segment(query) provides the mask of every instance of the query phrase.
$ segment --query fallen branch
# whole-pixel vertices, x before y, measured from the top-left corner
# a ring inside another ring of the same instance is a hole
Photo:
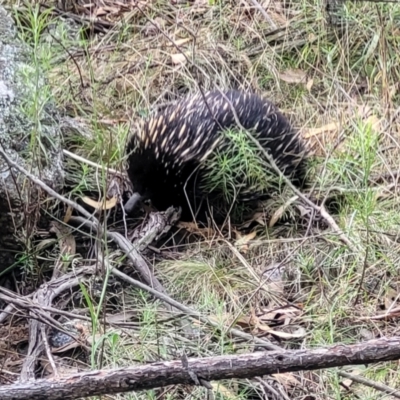
[[[140,238],[133,243],[117,232],[107,231],[107,237],[115,241],[121,249],[133,263],[136,269],[149,286],[162,293],[166,293],[165,289],[156,277],[151,272],[147,262],[141,254],[140,250],[146,247],[155,239],[167,231],[176,220],[177,215],[174,209],[172,207],[163,213],[153,213],[151,214],[148,222],[143,229],[139,232]],[[92,230],[97,230],[96,226],[91,222],[81,217],[71,217],[69,222],[78,224],[82,227],[90,228]]]
[[[57,379],[44,379],[31,382],[0,386],[0,399],[5,400],[55,400],[59,399],[68,400],[91,396],[144,390],[178,384],[192,384],[201,379],[212,381],[235,378],[243,379],[272,374],[306,370],[313,370],[355,364],[367,364],[400,359],[400,336],[392,338],[383,338],[352,345],[338,345],[320,349],[310,350],[294,350],[267,352],[261,352],[231,356],[222,356],[166,362],[159,362],[147,365],[109,370],[100,370],[80,373]]]
[[[201,313],[184,305],[169,297],[165,290],[154,275],[150,275],[145,276],[145,270],[149,271],[146,262],[141,254],[138,250],[148,245],[157,236],[163,233],[163,229],[168,229],[168,225],[156,224],[156,227],[163,227],[157,231],[153,229],[144,229],[145,234],[133,244],[129,242],[121,235],[116,232],[107,231],[107,236],[118,244],[121,249],[134,264],[136,268],[146,280],[148,282],[151,276],[150,286],[132,278],[115,268],[110,271],[115,275],[136,287],[146,291],[166,303],[167,309],[182,312],[189,316],[197,319],[208,325],[221,330],[221,325],[217,322],[205,316]],[[266,338],[262,339],[251,335],[238,329],[223,327],[224,330],[234,336],[257,343],[258,345],[270,350],[280,351],[280,347],[273,344]],[[95,227],[91,222],[86,220],[81,217],[71,217],[70,222],[76,223],[91,229],[95,229]],[[173,207],[166,211],[169,221],[173,216]],[[186,331],[190,328],[184,328]]]
[[[35,375],[35,365],[45,349],[51,364],[52,362],[51,352],[46,344],[45,325],[37,319],[31,318],[29,321],[29,345],[25,360],[23,362],[21,374],[21,379],[27,381],[33,379]],[[51,306],[54,298],[64,291],[79,284],[83,279],[85,275],[91,275],[95,272],[95,267],[84,267],[79,270],[62,276],[42,285],[33,295],[31,301],[41,306]],[[34,310],[30,309],[30,315],[34,317]]]

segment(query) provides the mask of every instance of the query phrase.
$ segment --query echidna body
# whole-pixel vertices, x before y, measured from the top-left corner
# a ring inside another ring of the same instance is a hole
[[[144,198],[151,199],[153,205],[161,211],[173,206],[182,208],[181,220],[191,220],[195,214],[197,221],[214,209],[214,215],[225,218],[232,205],[218,186],[212,187],[213,178],[221,172],[221,157],[239,153],[233,148],[234,144],[224,132],[230,130],[239,129],[236,121],[268,151],[281,171],[299,188],[304,183],[306,168],[305,147],[298,135],[287,120],[271,102],[254,94],[230,90],[225,92],[213,91],[188,97],[173,105],[169,106],[152,117],[142,121],[129,139],[127,150],[128,154],[128,174],[135,191]],[[266,178],[272,173],[267,162],[264,158],[265,178],[266,185],[256,185],[245,179],[242,185],[233,184],[236,202],[268,196],[277,186]]]

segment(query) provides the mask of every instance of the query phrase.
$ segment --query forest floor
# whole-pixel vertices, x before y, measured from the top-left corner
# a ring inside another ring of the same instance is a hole
[[[98,165],[124,171],[126,142],[131,125],[157,107],[199,90],[234,88],[254,91],[272,100],[299,130],[314,155],[310,170],[314,198],[325,199],[326,210],[342,231],[342,236],[335,232],[331,224],[290,196],[268,202],[268,211],[257,213],[251,230],[203,228],[182,225],[179,234],[188,233],[191,241],[157,243],[158,251],[147,251],[145,257],[170,296],[220,324],[220,330],[203,324],[194,338],[186,338],[176,316],[169,315],[163,302],[143,291],[121,284],[107,274],[92,287],[78,287],[80,301],[66,301],[60,307],[91,317],[90,335],[91,357],[67,353],[64,369],[107,368],[180,358],[183,352],[192,357],[253,352],[255,344],[229,336],[228,329],[233,326],[255,335],[264,337],[282,348],[316,348],[339,343],[348,344],[399,333],[396,317],[389,312],[397,306],[400,290],[398,267],[400,260],[400,202],[397,184],[400,168],[400,4],[345,1],[336,15],[328,15],[323,0],[228,1],[210,0],[182,1],[138,1],[136,6],[123,1],[105,0],[85,7],[79,1],[66,12],[14,2],[13,14],[22,39],[31,46],[34,64],[48,75],[49,85],[42,98],[54,100],[61,113],[75,119],[82,129],[65,139],[65,149]],[[268,384],[276,388],[283,399],[390,399],[376,389],[341,378],[336,368],[268,376]],[[66,196],[83,202],[86,195],[97,201],[116,181],[101,170],[66,155]],[[212,383],[215,399],[276,399],[259,380],[231,380]],[[111,399],[204,399],[206,388],[177,386],[137,393],[107,396]],[[341,369],[396,388],[400,387],[399,365],[395,362]],[[22,279],[36,289],[45,279],[58,253],[34,241],[42,260],[26,266]],[[95,238],[73,231],[82,265],[93,257]],[[126,325],[103,324],[101,317],[105,312]],[[116,251],[115,244],[102,241],[103,253]],[[143,220],[143,216],[128,224],[129,235]],[[288,223],[274,221],[284,211],[289,216]],[[89,24],[90,15],[96,15],[95,23]],[[106,229],[116,229],[111,223]]]

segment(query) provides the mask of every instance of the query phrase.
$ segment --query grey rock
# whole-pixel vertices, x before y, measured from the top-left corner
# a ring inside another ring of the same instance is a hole
[[[15,162],[38,177],[55,191],[59,191],[63,184],[62,134],[59,125],[60,118],[54,106],[48,99],[49,91],[45,77],[32,60],[32,50],[18,39],[16,28],[12,19],[5,9],[0,5],[0,148]],[[25,246],[37,226],[43,219],[40,209],[47,195],[26,177],[14,168],[10,168],[7,162],[0,155],[0,273],[15,262],[19,252],[25,252]]]

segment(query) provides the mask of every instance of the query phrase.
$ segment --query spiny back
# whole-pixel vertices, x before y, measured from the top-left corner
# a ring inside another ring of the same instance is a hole
[[[182,219],[191,219],[191,212],[187,202],[189,200],[193,209],[202,197],[206,197],[210,200],[219,193],[206,193],[204,182],[215,172],[212,166],[218,165],[208,162],[217,154],[231,148],[232,144],[223,133],[227,129],[237,128],[235,114],[243,128],[250,132],[271,155],[282,172],[291,177],[294,184],[301,186],[305,175],[305,148],[298,135],[287,120],[271,102],[254,94],[230,90],[226,92],[213,91],[188,97],[164,109],[156,115],[141,122],[130,138],[128,145],[128,173],[135,190],[142,195],[151,199],[154,206],[162,211],[172,205],[183,207]],[[265,194],[255,192],[253,198]],[[247,187],[247,192],[253,190]]]

